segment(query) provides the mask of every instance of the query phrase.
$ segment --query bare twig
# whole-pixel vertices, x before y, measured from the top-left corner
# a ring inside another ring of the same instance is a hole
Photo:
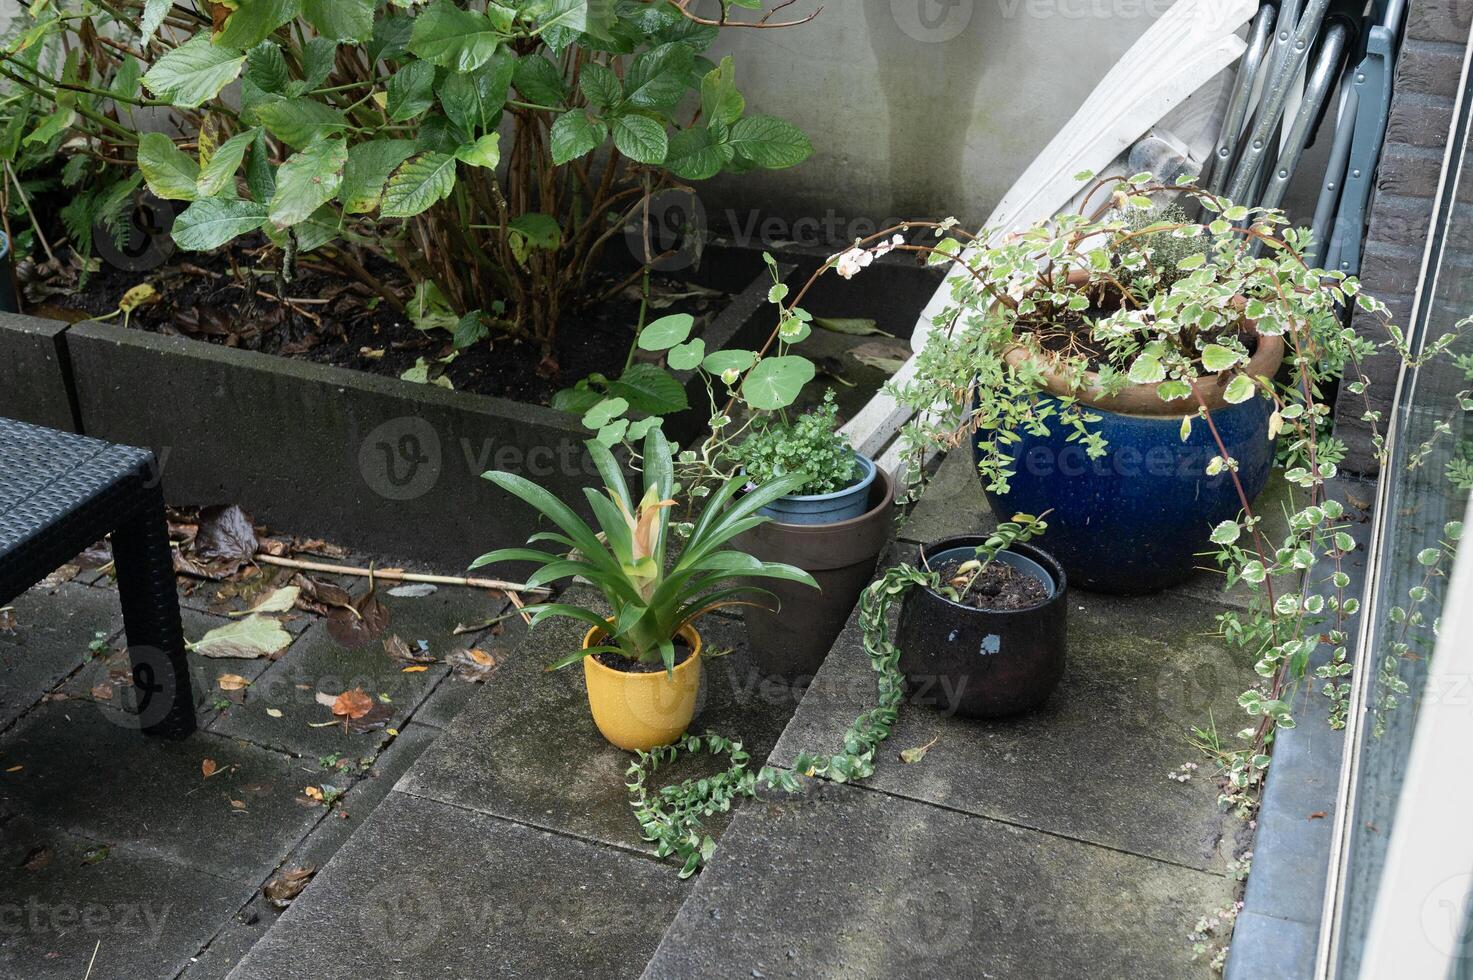
[[[517,594],[522,593],[537,596],[551,595],[550,590],[502,580],[417,573],[408,572],[401,569],[373,569],[280,557],[258,553],[254,559],[262,563],[308,571],[394,581],[432,584],[497,590],[507,593],[514,604],[521,608],[522,604]]]

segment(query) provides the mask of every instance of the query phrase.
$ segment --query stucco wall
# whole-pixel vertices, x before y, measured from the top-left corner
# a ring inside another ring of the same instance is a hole
[[[778,114],[800,125],[815,141],[815,155],[797,170],[722,178],[702,186],[701,196],[714,220],[726,207],[758,208],[787,217],[857,217],[954,215],[978,226],[1018,176],[1064,124],[1124,52],[1171,3],[1167,0],[827,0],[822,14],[810,24],[786,30],[726,30],[716,53],[732,53],[750,111]],[[800,0],[778,16],[811,12],[819,0]]]

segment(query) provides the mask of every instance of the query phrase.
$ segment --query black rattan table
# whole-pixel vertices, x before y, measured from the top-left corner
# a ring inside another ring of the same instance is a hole
[[[0,418],[0,606],[15,598],[90,545],[111,532],[113,554],[134,681],[140,727],[149,734],[180,739],[195,730],[194,701],[184,643],[162,493],[156,479],[152,452]]]

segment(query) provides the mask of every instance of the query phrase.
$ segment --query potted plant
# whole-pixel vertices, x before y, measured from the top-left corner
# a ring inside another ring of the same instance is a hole
[[[1285,422],[1303,415],[1323,374],[1347,351],[1335,310],[1343,291],[1326,288],[1289,258],[1300,236],[1280,228],[1287,220],[1280,212],[1245,208],[1191,187],[1165,188],[1142,175],[1114,185],[1110,207],[1092,216],[1066,215],[1000,241],[944,242],[942,258],[959,262],[951,302],[918,358],[917,378],[897,394],[921,416],[905,432],[911,446],[950,448],[970,440],[987,493],[997,512],[1054,510],[1049,543],[1077,586],[1126,595],[1158,591],[1188,578],[1209,546],[1213,528],[1243,512],[1263,489],[1275,462],[1277,436]],[[1157,209],[1151,194],[1186,192],[1208,213],[1202,224]],[[1291,471],[1318,450],[1334,456],[1335,447],[1296,440],[1281,460]],[[1275,383],[1288,345],[1295,352],[1293,376]]]
[[[600,534],[550,492],[515,474],[493,470],[484,476],[535,509],[558,529],[534,535],[529,542],[547,541],[571,550],[562,555],[527,549],[501,549],[480,557],[472,568],[504,561],[529,561],[540,566],[528,581],[540,586],[580,576],[600,590],[610,610],[609,615],[573,603],[551,602],[527,607],[534,625],[551,617],[572,618],[590,627],[580,648],[559,655],[547,669],[554,670],[582,661],[591,713],[599,730],[613,745],[636,752],[669,744],[684,734],[692,719],[700,680],[701,637],[695,625],[705,614],[768,594],[761,589],[729,583],[760,578],[817,585],[807,572],[785,565],[765,562],[725,546],[737,536],[769,520],[758,513],[764,506],[802,486],[802,476],[784,477],[737,496],[746,480],[731,478],[711,494],[677,557],[668,561],[675,480],[669,445],[659,428],[652,428],[645,439],[643,495],[636,502],[612,453],[596,440],[587,444],[605,490],[585,489]]]
[[[1049,527],[1041,518],[1019,513],[989,536],[965,536],[950,538],[919,548],[919,563],[923,571],[906,593],[897,633],[901,667],[913,700],[971,718],[1001,717],[1030,711],[1045,702],[1063,677],[1067,646],[1068,575],[1052,554],[1026,543]]]
[[[860,594],[872,576],[879,553],[889,538],[894,488],[892,479],[865,456],[854,451],[837,429],[837,407],[831,390],[821,406],[793,420],[763,420],[731,452],[748,480],[760,485],[797,472],[808,478],[796,492],[773,501],[760,512],[774,520],[746,532],[736,544],[757,558],[790,563],[814,575],[822,591],[816,598],[793,583],[775,583],[772,590],[781,604],[777,609],[753,607],[744,612],[754,662],[765,675],[801,685],[813,677],[845,623]]]

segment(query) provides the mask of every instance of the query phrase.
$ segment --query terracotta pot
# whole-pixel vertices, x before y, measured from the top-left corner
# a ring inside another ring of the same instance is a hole
[[[778,598],[778,609],[746,608],[745,613],[752,662],[764,676],[804,687],[818,670],[849,617],[863,589],[872,579],[879,555],[890,538],[893,519],[894,482],[890,475],[876,466],[876,477],[870,485],[866,511],[854,519],[830,524],[807,525],[767,523],[736,538],[732,546],[762,560],[792,564],[812,574],[822,591],[796,583],[768,580],[759,584]]]
[[[588,655],[583,662],[588,701],[595,724],[609,742],[627,751],[646,751],[672,743],[686,732],[693,718],[701,677],[701,636],[693,627],[685,627],[680,634],[691,650],[691,655],[675,667],[673,673],[665,671],[635,673],[612,669]],[[599,645],[603,628],[592,628],[584,638],[583,649]]]

